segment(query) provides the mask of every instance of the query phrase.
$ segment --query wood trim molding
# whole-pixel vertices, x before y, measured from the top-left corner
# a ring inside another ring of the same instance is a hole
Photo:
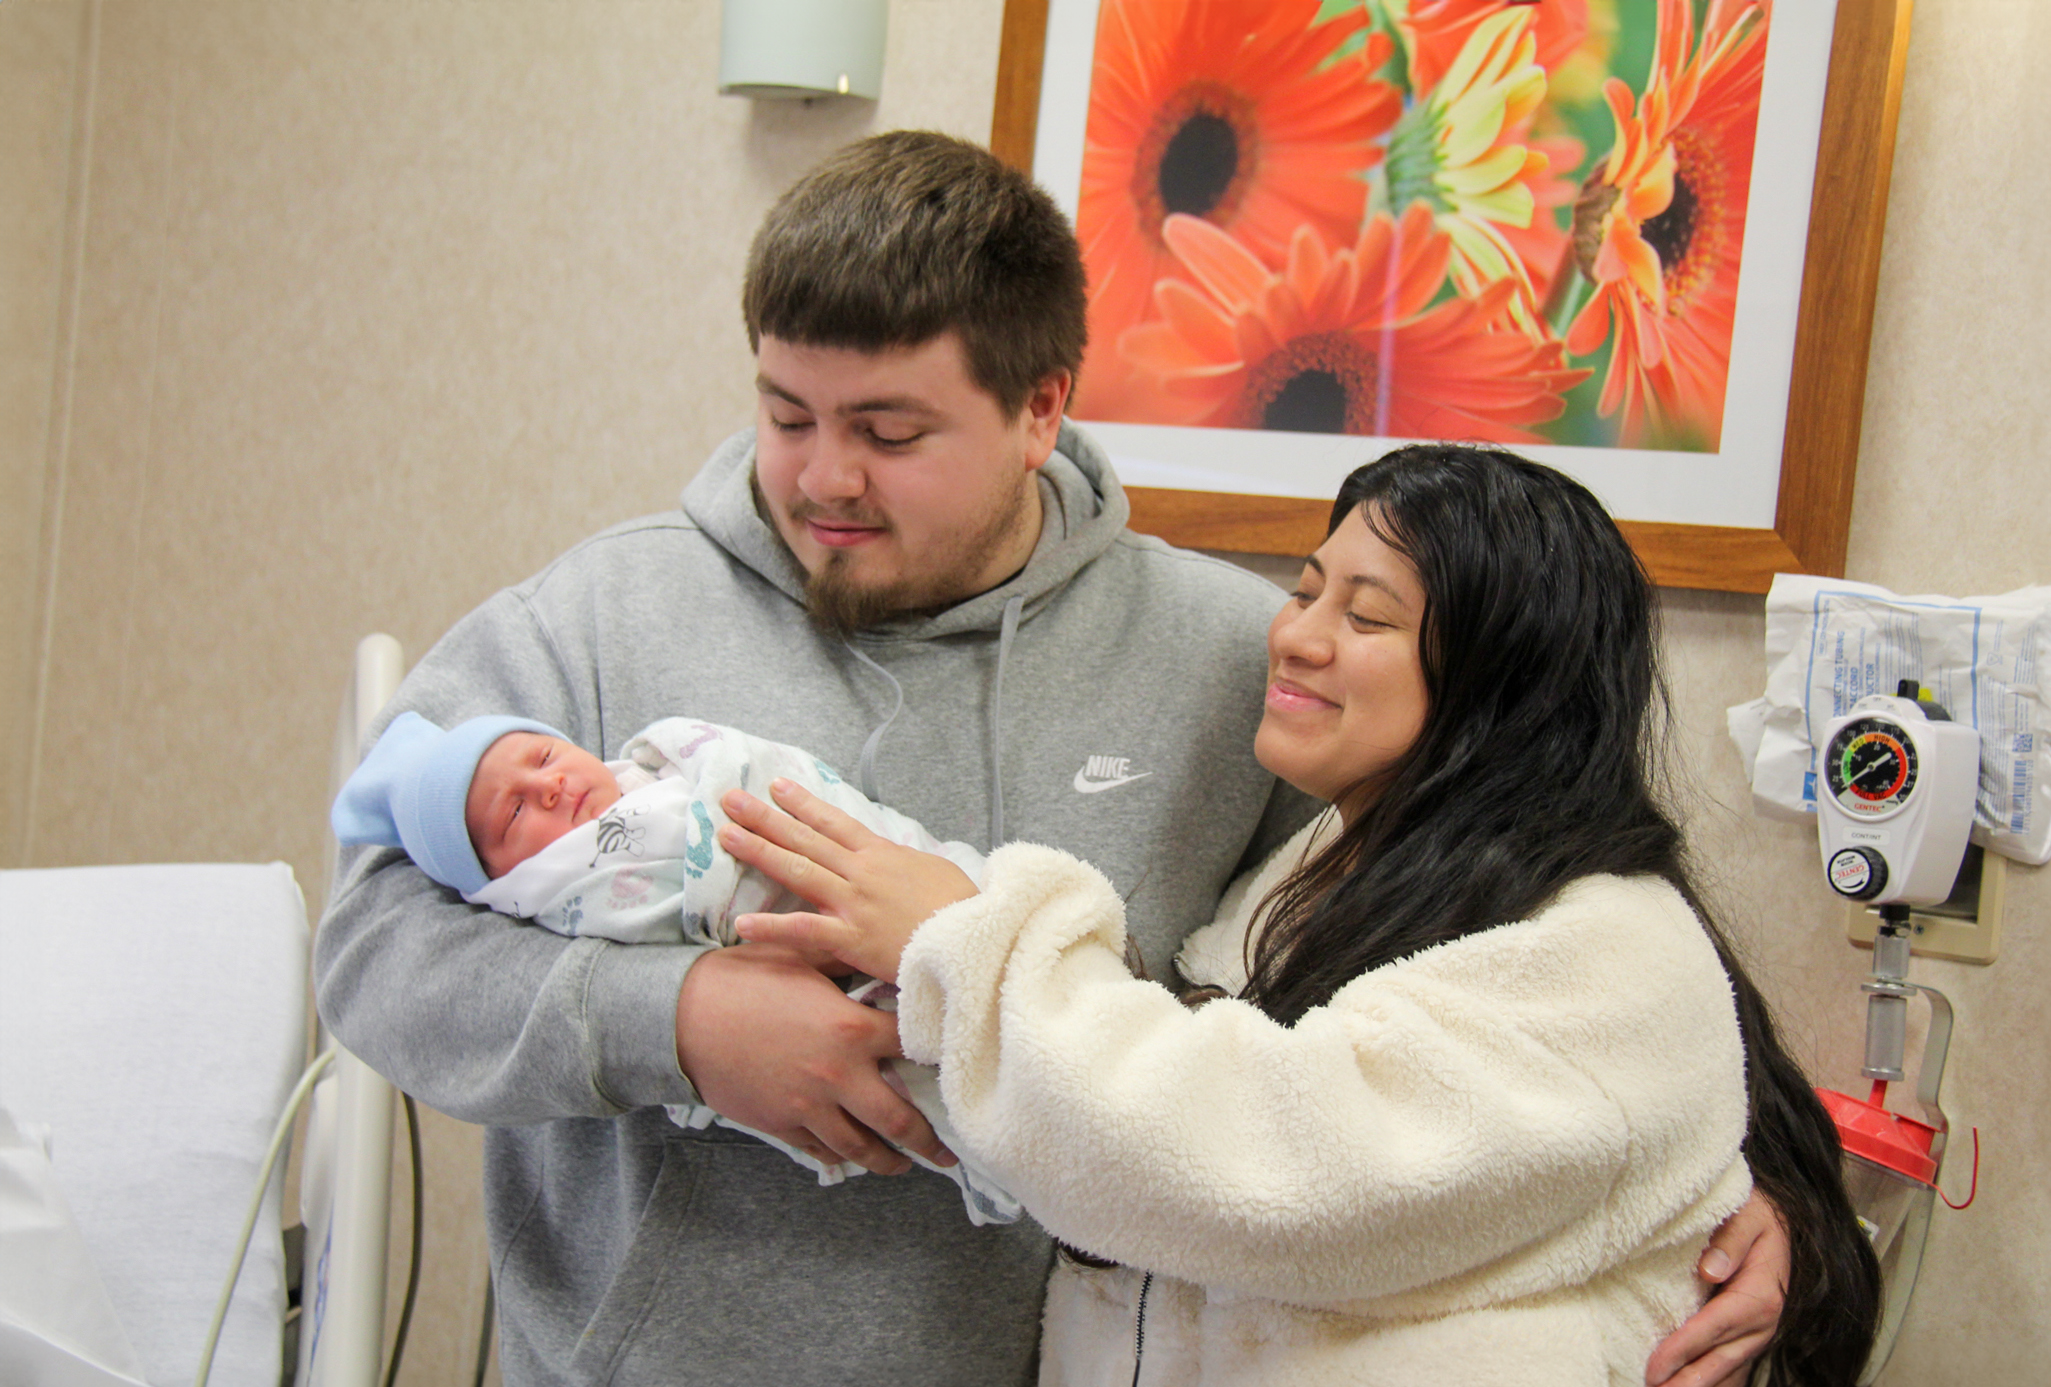
[[[1297,556],[1310,554],[1325,538],[1330,502],[1295,498],[1128,487],[1132,509],[1131,528],[1188,548]],[[1797,570],[1798,558],[1777,532],[1770,530],[1623,520],[1618,525],[1659,586],[1765,593],[1775,572]]]

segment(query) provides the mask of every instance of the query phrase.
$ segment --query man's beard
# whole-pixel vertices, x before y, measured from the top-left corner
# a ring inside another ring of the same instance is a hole
[[[840,636],[874,628],[893,620],[931,614],[973,595],[990,554],[1002,548],[1021,522],[1028,503],[1023,486],[1000,498],[977,524],[956,532],[923,573],[880,584],[862,584],[854,580],[855,555],[830,551],[819,568],[806,574],[805,605],[813,621]],[[829,508],[802,501],[791,509],[791,518],[801,525],[809,517],[831,516],[867,524],[880,523],[880,518],[833,513]]]

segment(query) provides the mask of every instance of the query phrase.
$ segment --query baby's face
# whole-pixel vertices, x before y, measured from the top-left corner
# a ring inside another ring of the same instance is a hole
[[[602,762],[577,746],[554,737],[528,732],[513,732],[495,741],[478,763],[466,800],[466,824],[472,844],[489,878],[498,878],[578,825],[600,815],[621,797],[616,779]]]

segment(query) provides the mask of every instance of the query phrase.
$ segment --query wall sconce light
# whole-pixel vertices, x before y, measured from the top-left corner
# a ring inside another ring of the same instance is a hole
[[[874,100],[880,94],[888,0],[722,0],[720,94],[767,98],[810,98],[825,95],[851,95]]]

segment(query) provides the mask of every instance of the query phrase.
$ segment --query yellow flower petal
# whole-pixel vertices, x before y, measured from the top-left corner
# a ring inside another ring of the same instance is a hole
[[[1450,166],[1441,170],[1433,181],[1450,194],[1465,196],[1480,196],[1512,182],[1523,172],[1527,161],[1524,146],[1509,145],[1497,148],[1482,158],[1457,166]]]
[[[1496,49],[1512,30],[1527,29],[1534,17],[1525,6],[1509,6],[1479,24],[1439,84],[1440,91],[1461,91],[1474,84],[1491,58],[1502,61]]]
[[[1672,203],[1676,160],[1671,144],[1662,147],[1657,158],[1626,191],[1625,202],[1628,215],[1640,223],[1665,212]]]

